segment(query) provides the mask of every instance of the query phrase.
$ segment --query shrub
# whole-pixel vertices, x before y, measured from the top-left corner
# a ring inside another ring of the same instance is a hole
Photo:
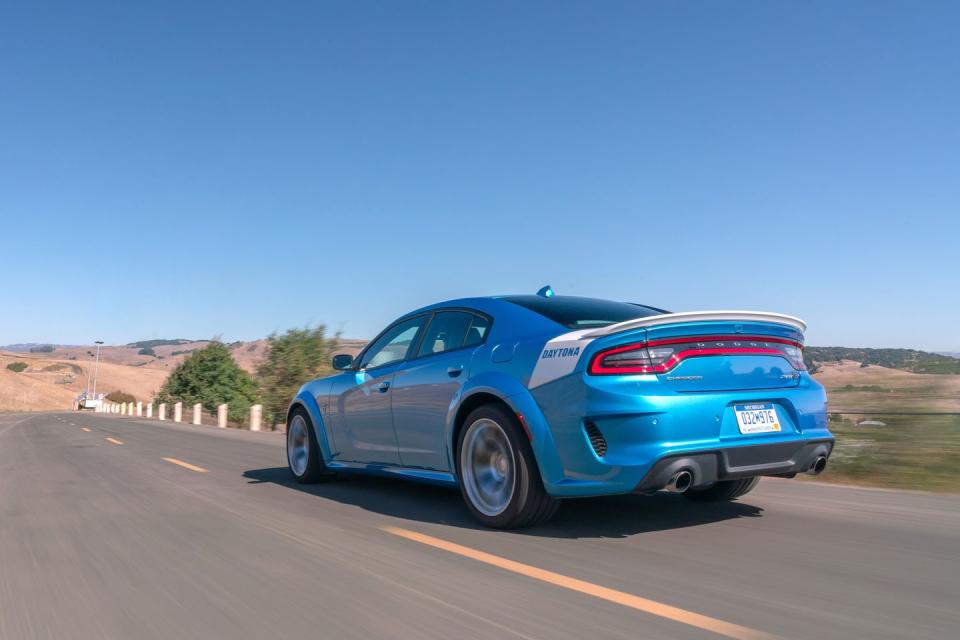
[[[147,340],[130,343],[126,346],[134,348],[150,348],[159,346],[178,345],[186,344],[193,341],[184,339],[155,339],[153,340]]]
[[[116,390],[111,392],[105,396],[106,400],[120,404],[134,402],[137,400],[133,395],[120,390]]]
[[[314,328],[292,329],[281,335],[273,334],[269,336],[265,360],[256,368],[262,392],[265,420],[267,424],[273,425],[284,421],[289,404],[303,383],[331,372],[330,357],[337,344],[336,339],[326,339],[324,325]]]
[[[239,367],[224,344],[215,340],[207,346],[192,353],[171,372],[157,396],[157,402],[174,403],[180,401],[187,406],[200,402],[207,411],[214,411],[219,403],[229,404],[229,419],[243,423],[248,415],[249,407],[258,401],[257,385],[249,374]]]
[[[138,355],[144,355],[149,356],[156,357],[156,354],[153,348],[149,347],[144,347],[138,350]]]
[[[7,364],[6,368],[16,373],[20,373],[28,368],[28,366],[26,363],[17,361],[19,362],[14,362]]]

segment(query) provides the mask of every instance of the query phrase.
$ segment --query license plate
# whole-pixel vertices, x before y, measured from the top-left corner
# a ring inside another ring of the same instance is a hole
[[[749,434],[781,431],[781,424],[773,403],[764,403],[756,404],[734,405],[734,409],[741,434]]]

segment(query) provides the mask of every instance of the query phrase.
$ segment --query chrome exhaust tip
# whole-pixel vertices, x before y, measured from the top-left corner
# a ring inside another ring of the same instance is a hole
[[[825,469],[827,462],[827,457],[820,455],[822,456],[818,456],[808,470],[807,473],[811,475],[818,475],[822,473]]]
[[[692,484],[693,480],[693,476],[691,472],[687,470],[681,470],[673,475],[664,487],[667,491],[675,493],[684,493]]]

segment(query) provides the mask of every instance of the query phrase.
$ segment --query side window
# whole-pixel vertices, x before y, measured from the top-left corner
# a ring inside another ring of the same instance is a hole
[[[466,312],[452,311],[445,311],[435,315],[429,326],[419,349],[418,356],[422,356],[458,348],[464,346],[466,337],[474,319],[474,315]]]
[[[489,326],[489,319],[476,315],[473,316],[471,325],[467,333],[464,346],[472,346],[482,343],[486,337]]]
[[[427,316],[419,316],[395,325],[374,342],[364,354],[360,364],[360,368],[372,368],[400,361],[406,358],[408,352],[416,337],[426,320]]]

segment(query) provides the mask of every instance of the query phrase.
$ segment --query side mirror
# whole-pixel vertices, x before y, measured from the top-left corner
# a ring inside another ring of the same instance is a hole
[[[332,361],[332,367],[336,370],[346,370],[351,368],[354,359],[352,355],[346,354],[338,354],[333,356]]]

